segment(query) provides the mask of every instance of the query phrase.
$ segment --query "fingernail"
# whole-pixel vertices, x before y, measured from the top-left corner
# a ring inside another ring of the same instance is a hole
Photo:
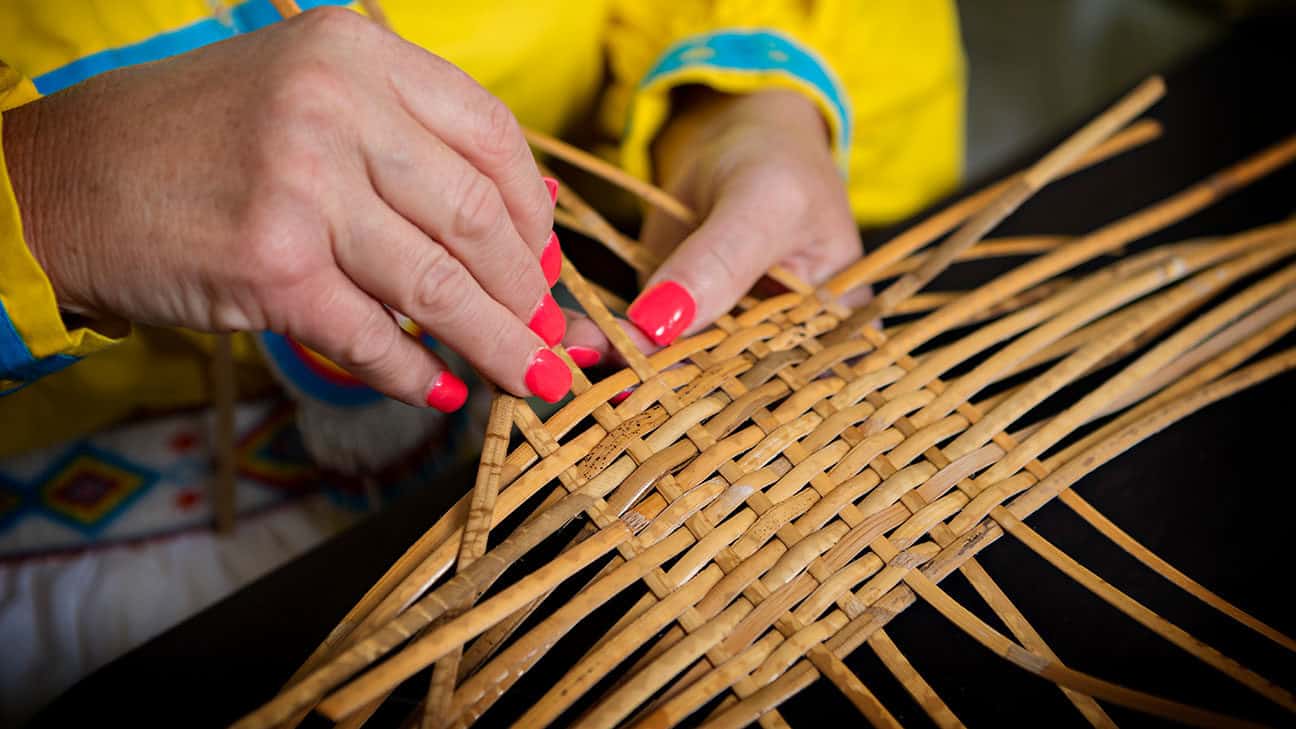
[[[662,281],[643,293],[627,310],[627,316],[651,341],[660,346],[664,346],[675,340],[692,322],[696,312],[696,305],[692,296],[680,285],[672,281]]]
[[[582,369],[592,367],[598,364],[601,359],[601,354],[596,350],[588,347],[578,346],[571,346],[566,348],[568,354],[576,365]]]
[[[550,403],[557,402],[569,392],[572,380],[571,372],[565,363],[549,349],[539,349],[532,358],[524,377],[527,388],[536,396]]]
[[[529,323],[530,329],[541,337],[547,345],[552,347],[561,341],[566,331],[566,320],[559,306],[550,293],[546,293],[542,298]]]
[[[635,386],[631,386],[619,392],[610,398],[609,402],[613,405],[618,405],[628,398],[635,390]]]
[[[445,413],[454,412],[463,406],[468,396],[468,390],[465,383],[452,373],[448,371],[443,371],[437,375],[427,393],[426,400],[428,405]]]
[[[540,262],[547,284],[551,288],[556,284],[560,276],[562,268],[562,254],[559,241],[556,232],[552,232],[542,253]]]
[[[552,202],[556,205],[558,194],[559,184],[556,179],[549,177],[542,177],[543,181],[548,190]]]

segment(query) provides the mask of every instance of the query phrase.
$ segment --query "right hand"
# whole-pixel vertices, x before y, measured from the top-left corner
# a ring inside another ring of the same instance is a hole
[[[165,61],[113,72],[5,113],[4,145],[28,244],[52,282],[60,307],[71,312],[117,316],[133,322],[211,331],[268,330],[287,335],[325,355],[378,390],[413,405],[427,405],[446,365],[399,327],[386,307],[402,312],[508,392],[557,400],[570,388],[570,373],[546,345],[560,340],[565,323],[550,297],[540,255],[552,243],[552,202],[517,122],[507,108],[460,70],[346,9],[322,8],[277,25]]]

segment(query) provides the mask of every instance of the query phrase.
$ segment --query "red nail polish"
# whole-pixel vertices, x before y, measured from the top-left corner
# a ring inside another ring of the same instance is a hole
[[[448,371],[443,371],[437,375],[427,393],[426,401],[429,406],[446,413],[454,412],[463,406],[468,396],[468,390],[464,382],[452,373]]]
[[[635,386],[631,386],[619,392],[610,398],[609,402],[613,405],[618,405],[626,400],[635,390]]]
[[[529,323],[530,329],[540,336],[548,346],[553,346],[561,341],[566,331],[566,320],[559,306],[550,294],[546,293],[542,298]]]
[[[542,177],[543,181],[549,193],[552,202],[556,205],[558,194],[559,184],[556,179],[549,177]]]
[[[548,286],[552,288],[557,282],[561,273],[563,262],[561,248],[556,232],[552,232],[547,243],[541,254],[540,263]]]
[[[582,369],[595,366],[601,361],[601,354],[596,350],[588,347],[578,346],[567,347],[566,351],[576,365]]]
[[[627,310],[627,316],[651,341],[660,346],[665,346],[675,340],[692,322],[696,312],[696,305],[692,296],[680,285],[672,281],[662,281],[643,293]]]
[[[572,380],[571,372],[565,363],[549,349],[539,349],[532,358],[524,377],[527,388],[536,396],[550,403],[557,402],[569,392]]]

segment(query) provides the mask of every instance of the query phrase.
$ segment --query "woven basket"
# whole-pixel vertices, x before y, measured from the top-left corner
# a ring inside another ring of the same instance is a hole
[[[980,239],[1041,186],[1156,137],[1155,123],[1132,121],[1163,93],[1152,78],[1033,166],[930,217],[871,253],[816,290],[779,269],[770,272],[790,293],[746,299],[711,328],[648,356],[636,351],[605,302],[619,303],[567,264],[561,279],[630,365],[594,384],[574,365],[574,398],[543,422],[524,400],[496,395],[475,488],[405,554],[351,611],[278,696],[234,725],[240,729],[294,726],[313,709],[349,728],[363,723],[399,683],[434,665],[424,708],[411,720],[427,727],[472,724],[567,633],[629,590],[644,592],[605,635],[528,707],[520,726],[577,720],[581,726],[784,725],[778,705],[819,678],[832,682],[874,726],[899,724],[842,659],[866,643],[939,727],[961,724],[886,634],[887,622],[919,600],[1005,660],[1055,683],[1090,724],[1112,726],[1099,701],[1197,725],[1238,724],[1236,719],[1116,685],[1066,666],[975,559],[978,553],[1007,534],[1118,610],[1265,699],[1296,713],[1294,695],[1190,635],[1100,578],[1023,521],[1049,501],[1059,500],[1122,549],[1191,595],[1290,651],[1296,643],[1169,566],[1069,489],[1077,480],[1148,436],[1204,406],[1296,366],[1296,349],[1249,361],[1296,326],[1296,223],[1284,222],[1222,238],[1158,246],[1083,275],[1063,275],[1202,208],[1296,157],[1295,137],[1148,208],[1077,238]],[[657,262],[564,186],[557,220],[600,241],[633,267],[648,272]],[[1032,254],[1030,261],[965,294],[921,293],[933,278],[958,260]],[[684,221],[694,218],[681,204],[554,140],[531,134],[536,147],[612,179]],[[966,577],[1011,634],[997,631],[943,591],[939,582],[956,570]],[[1055,414],[1038,416],[1036,407],[1072,382],[1117,363],[1124,366]],[[865,307],[849,311],[836,302],[852,288],[889,281]],[[631,386],[634,392],[616,406],[608,401]],[[564,584],[568,600],[545,599]],[[523,442],[508,451],[515,428]]]

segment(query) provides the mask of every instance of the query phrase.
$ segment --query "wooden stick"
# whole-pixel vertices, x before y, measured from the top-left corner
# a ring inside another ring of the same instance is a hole
[[[591,154],[546,134],[530,129],[524,129],[524,133],[531,146],[610,182],[621,188],[629,191],[688,227],[696,226],[699,221],[696,214],[677,199],[656,187]]]
[[[217,334],[210,368],[215,416],[213,447],[216,470],[210,489],[216,532],[229,533],[234,530],[236,515],[237,458],[235,442],[235,429],[236,383],[231,334]]]

